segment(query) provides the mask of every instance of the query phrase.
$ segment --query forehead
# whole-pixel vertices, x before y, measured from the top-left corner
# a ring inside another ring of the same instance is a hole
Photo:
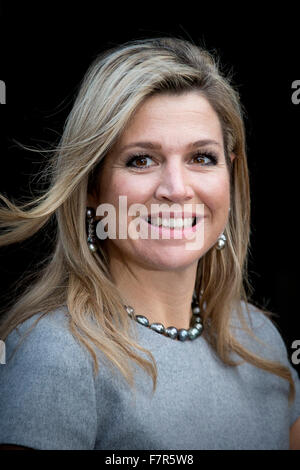
[[[179,95],[163,93],[154,95],[146,99],[135,112],[131,118],[119,140],[120,145],[126,145],[137,139],[142,140],[149,140],[153,139],[170,148],[179,145],[188,145],[192,140],[211,139],[218,141],[222,146],[223,138],[221,125],[217,114],[208,101],[200,92],[192,91],[194,92],[183,93]]]

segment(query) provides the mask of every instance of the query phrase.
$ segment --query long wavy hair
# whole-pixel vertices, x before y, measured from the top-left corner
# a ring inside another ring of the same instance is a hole
[[[133,361],[152,377],[154,391],[156,386],[157,372],[155,360],[151,352],[141,347],[130,333],[131,320],[124,308],[122,299],[110,273],[108,256],[99,240],[98,253],[92,254],[87,246],[86,225],[87,195],[95,189],[103,158],[117,141],[129,120],[141,103],[150,96],[160,93],[178,94],[196,90],[207,99],[219,117],[223,133],[225,155],[230,175],[231,191],[231,209],[225,232],[228,242],[222,251],[212,248],[199,259],[195,288],[202,312],[205,337],[224,364],[234,366],[241,363],[233,361],[230,353],[235,353],[245,361],[285,379],[290,383],[289,402],[294,399],[295,391],[293,379],[289,369],[281,363],[265,359],[244,348],[237,340],[230,329],[230,321],[234,310],[246,332],[258,341],[245,318],[241,301],[245,302],[247,314],[251,288],[247,275],[247,259],[249,251],[250,219],[249,180],[246,153],[244,114],[238,92],[232,84],[232,77],[222,71],[219,58],[207,50],[183,39],[164,37],[136,40],[111,48],[96,57],[82,80],[72,109],[66,121],[61,139],[50,155],[43,174],[49,178],[48,187],[27,203],[13,202],[1,194],[0,223],[1,230],[0,246],[21,242],[38,232],[50,222],[55,222],[55,242],[53,252],[35,269],[32,281],[8,309],[3,311],[0,328],[0,337],[4,340],[17,326],[37,313],[41,313],[29,332],[43,316],[60,307],[66,306],[70,331],[92,355],[95,374],[100,370],[96,350],[101,350],[109,360],[110,365],[115,365],[134,389],[134,376]],[[236,156],[231,164],[229,156],[232,151]],[[271,313],[262,310],[264,315],[271,317]],[[138,352],[145,352],[148,360]]]

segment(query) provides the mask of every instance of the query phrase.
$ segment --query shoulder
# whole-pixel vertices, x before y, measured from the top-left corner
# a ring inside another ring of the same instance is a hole
[[[269,359],[283,361],[287,366],[287,350],[280,327],[277,324],[276,318],[278,315],[260,308],[249,302],[242,301],[240,304],[240,312],[238,313],[236,309],[233,313],[231,325],[233,333],[237,338],[242,340],[247,343],[247,346],[251,348],[255,347],[256,351],[269,357]],[[249,332],[246,331],[244,325],[249,328]]]
[[[36,314],[18,326],[5,340],[6,350],[6,363],[0,366],[0,420],[2,424],[0,428],[0,442],[25,446],[38,449],[93,449],[97,428],[96,399],[95,382],[92,363],[87,350],[77,342],[69,330],[67,312],[61,308],[46,315]]]
[[[56,381],[63,377],[65,373],[68,376],[79,376],[81,371],[90,372],[92,368],[91,357],[83,346],[72,334],[68,327],[68,314],[66,308],[61,308],[46,314],[38,313],[16,327],[5,340],[6,356],[6,360],[5,367],[2,367],[1,372],[5,374],[16,374],[22,372],[23,374],[32,375],[40,375],[44,374],[46,379],[52,369],[56,371]]]
[[[250,303],[243,302],[241,306],[244,317],[253,334],[255,335],[255,339],[247,337],[243,344],[257,354],[264,357],[266,359],[278,362],[287,367],[291,374],[295,389],[295,398],[289,411],[289,422],[290,426],[298,420],[300,415],[300,382],[298,372],[291,364],[284,338],[277,323],[278,315],[261,309]],[[234,329],[237,335],[245,340],[245,333],[238,328]],[[272,383],[275,388],[277,382],[281,382],[281,378],[275,378],[272,374]],[[270,378],[270,374],[263,376]],[[285,385],[287,388],[287,383],[285,380]]]

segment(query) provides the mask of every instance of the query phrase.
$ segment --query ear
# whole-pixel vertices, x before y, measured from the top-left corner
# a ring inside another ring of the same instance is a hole
[[[236,157],[236,155],[232,152],[231,154],[230,152],[230,158],[232,164],[233,161]]]

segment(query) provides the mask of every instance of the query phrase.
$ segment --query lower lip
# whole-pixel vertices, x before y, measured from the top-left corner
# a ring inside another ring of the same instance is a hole
[[[152,233],[159,233],[157,234],[167,237],[165,238],[174,239],[176,235],[177,239],[184,238],[186,237],[190,238],[190,234],[192,234],[196,232],[203,219],[204,218],[198,218],[198,219],[197,223],[193,226],[189,227],[175,228],[171,228],[160,226],[153,225],[146,220],[145,219],[141,219],[143,222],[147,224],[148,228],[151,228]]]

